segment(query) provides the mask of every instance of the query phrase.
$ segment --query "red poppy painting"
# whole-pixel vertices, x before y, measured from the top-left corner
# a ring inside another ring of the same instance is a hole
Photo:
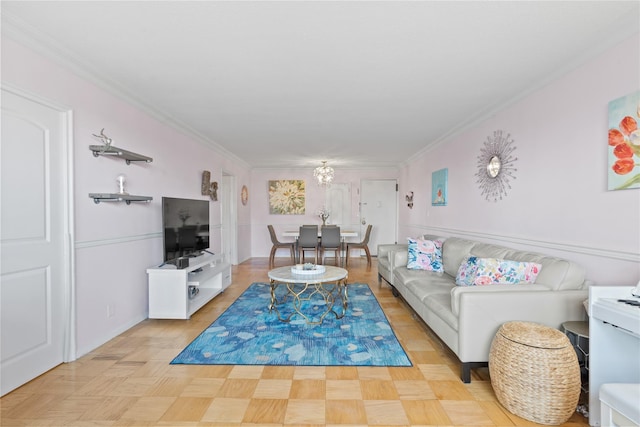
[[[608,146],[608,190],[614,190],[640,188],[640,131],[637,126],[640,119],[640,90],[621,98],[611,101],[608,106],[609,116]]]

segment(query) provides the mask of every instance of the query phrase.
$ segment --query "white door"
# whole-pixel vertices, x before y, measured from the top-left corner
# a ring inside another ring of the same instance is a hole
[[[368,224],[373,226],[368,246],[372,255],[377,255],[377,244],[395,243],[397,238],[397,184],[396,180],[362,180],[361,184],[360,219],[360,233],[363,238]]]
[[[339,225],[348,228],[351,224],[351,191],[349,183],[332,183],[330,187],[326,190],[325,197],[325,203],[327,210],[331,213],[326,223]]]
[[[68,235],[67,147],[66,114],[44,104],[3,89],[2,94],[1,166],[0,239],[1,248],[0,315],[1,334],[0,361],[0,394],[5,394],[61,363],[65,360],[65,341],[69,327],[70,303],[70,248],[64,241]]]

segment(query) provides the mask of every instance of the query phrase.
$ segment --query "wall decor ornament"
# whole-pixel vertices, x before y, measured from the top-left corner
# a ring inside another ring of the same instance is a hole
[[[216,201],[218,200],[217,194],[218,186],[218,182],[211,182],[210,179],[211,175],[210,171],[204,170],[202,174],[201,193],[202,195],[206,195],[210,196],[211,200]]]
[[[488,137],[480,151],[480,155],[477,158],[477,164],[478,170],[475,174],[482,195],[488,201],[496,202],[504,197],[507,193],[507,189],[511,189],[510,180],[515,178],[516,169],[513,164],[518,160],[513,154],[517,147],[512,145],[514,141],[508,133],[505,136],[502,130],[495,130],[492,136]]]
[[[300,215],[305,214],[305,180],[270,180],[268,183],[269,205],[269,214],[294,215]]]
[[[405,200],[407,201],[407,205],[411,210],[413,207],[413,201],[414,193],[415,192],[411,191],[405,196]]]
[[[608,190],[616,190],[636,188],[640,188],[640,131],[637,124],[640,119],[640,90],[609,102],[608,107],[608,143],[609,147],[608,156]]]
[[[242,205],[246,205],[248,201],[248,190],[246,186],[247,185],[243,185],[241,191],[241,201]]]
[[[448,168],[445,168],[440,170],[432,172],[432,206],[446,206],[448,201]]]

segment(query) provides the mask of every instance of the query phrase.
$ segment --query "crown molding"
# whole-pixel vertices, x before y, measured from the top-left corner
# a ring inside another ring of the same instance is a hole
[[[246,169],[251,169],[250,165],[245,161],[191,127],[147,103],[143,100],[132,95],[128,89],[105,76],[97,69],[93,67],[72,51],[57,42],[51,37],[13,14],[2,11],[2,35],[11,39],[41,55],[75,74],[79,77],[92,83],[108,93],[137,108],[161,123],[166,125],[191,138],[222,156],[229,158],[241,165]]]

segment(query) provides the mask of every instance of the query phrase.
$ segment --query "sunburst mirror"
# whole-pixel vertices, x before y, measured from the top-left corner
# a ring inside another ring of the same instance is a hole
[[[504,135],[502,130],[495,130],[492,136],[488,137],[480,151],[477,164],[478,170],[475,175],[482,195],[488,201],[496,202],[506,196],[508,189],[511,189],[510,180],[515,178],[516,169],[513,164],[518,160],[513,154],[516,148],[513,144],[513,140],[509,134]]]

